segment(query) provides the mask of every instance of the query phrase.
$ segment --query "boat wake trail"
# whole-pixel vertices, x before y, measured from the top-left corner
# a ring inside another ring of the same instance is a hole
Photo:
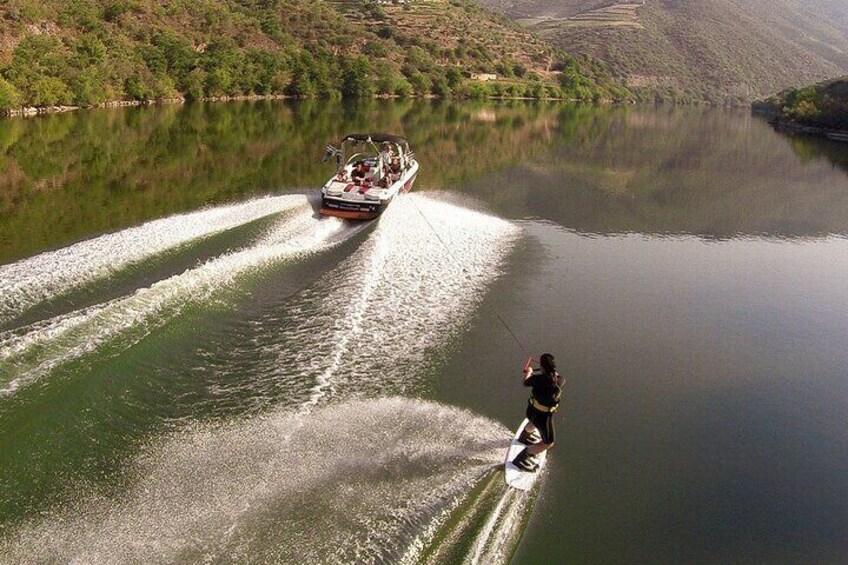
[[[0,324],[18,316],[36,304],[56,297],[145,259],[194,240],[212,235],[258,219],[303,205],[305,197],[300,194],[260,198],[237,204],[213,208],[152,221],[137,227],[106,235],[0,267],[0,288],[3,292],[3,299],[0,303]]]
[[[426,391],[428,371],[436,370],[455,337],[463,330],[493,280],[500,274],[504,261],[519,236],[519,229],[504,220],[422,195],[407,194],[386,211],[366,240],[350,255],[279,310],[268,313],[255,323],[255,338],[218,355],[213,368],[222,375],[218,398],[262,394],[271,399],[280,382],[312,382],[309,397],[302,401],[306,411],[331,395],[336,397],[417,394]],[[252,364],[251,380],[240,378],[232,368],[240,368]],[[427,221],[451,249],[449,254],[428,226]],[[219,352],[222,348],[212,343],[210,350]]]
[[[114,453],[121,475],[105,477],[45,463],[47,458],[30,458],[45,483],[62,483],[56,497],[35,503],[28,516],[0,530],[0,563],[264,562],[377,563],[459,562],[488,563],[508,561],[517,541],[528,497],[506,489],[500,465],[511,434],[499,424],[459,409],[408,398],[424,394],[463,334],[520,235],[520,229],[504,220],[440,200],[439,196],[411,194],[398,199],[375,224],[352,224],[332,217],[318,221],[305,197],[277,217],[265,233],[245,246],[122,297],[0,334],[0,396],[10,397],[9,415],[44,396],[46,406],[65,391],[52,382],[109,387],[96,377],[118,365],[155,357],[142,371],[124,371],[120,400],[102,408],[86,395],[62,423],[72,429],[94,410],[95,433],[120,421],[129,406],[144,405],[131,419],[140,444],[124,445],[120,435]],[[46,383],[41,396],[15,393],[38,382]],[[68,431],[44,430],[58,446]],[[281,291],[281,272],[297,281]],[[167,432],[158,424],[160,417],[173,418]],[[179,332],[183,325],[198,329],[185,336]],[[338,246],[362,232],[354,245]]]
[[[277,225],[250,247],[215,258],[198,267],[156,283],[131,295],[19,329],[0,333],[0,373],[10,376],[5,382],[0,382],[0,397],[12,394],[21,387],[38,380],[57,366],[87,354],[108,343],[122,350],[137,342],[177,315],[190,304],[203,304],[223,296],[224,292],[247,274],[283,260],[295,259],[337,244],[361,229],[336,219],[317,222],[311,207],[304,197],[299,197],[300,204],[293,213],[282,218]]]
[[[9,563],[77,562],[82,563],[193,562],[231,562],[412,563],[448,557],[470,562],[485,562],[503,548],[505,507],[517,507],[503,487],[503,477],[493,470],[502,457],[509,433],[502,425],[458,409],[402,397],[376,400],[349,401],[313,409],[307,426],[300,426],[301,411],[287,410],[230,424],[187,431],[148,447],[133,466],[134,484],[118,499],[109,499],[92,492],[80,492],[72,506],[19,528],[0,543],[0,559]],[[470,529],[453,519],[457,510],[479,524]]]

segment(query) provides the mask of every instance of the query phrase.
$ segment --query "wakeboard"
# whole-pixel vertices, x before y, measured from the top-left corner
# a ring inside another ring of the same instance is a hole
[[[518,428],[511,442],[506,456],[505,465],[505,477],[507,485],[518,490],[527,491],[531,489],[544,467],[547,452],[543,452],[536,457],[540,468],[534,472],[526,472],[513,465],[512,461],[526,446],[518,441],[523,429],[527,424],[529,420],[525,419]]]

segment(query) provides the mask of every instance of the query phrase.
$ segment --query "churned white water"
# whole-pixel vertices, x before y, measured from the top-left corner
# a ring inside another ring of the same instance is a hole
[[[215,258],[198,267],[158,282],[131,295],[26,328],[0,334],[0,367],[9,378],[0,389],[0,396],[12,394],[21,387],[42,377],[58,365],[93,351],[105,343],[121,337],[129,339],[126,348],[180,313],[186,305],[206,302],[253,269],[318,251],[324,247],[336,244],[360,229],[334,218],[318,222],[311,207],[301,196],[297,212],[284,218],[262,238],[250,247]],[[126,337],[131,329],[133,337]]]
[[[0,335],[0,369],[11,376],[0,391],[5,397],[50,375],[56,367],[106,346],[119,351],[129,348],[192,305],[232,307],[246,292],[245,279],[261,279],[266,267],[302,259],[345,242],[368,226],[372,228],[343,259],[318,273],[308,286],[244,324],[250,331],[225,348],[200,343],[201,372],[216,375],[214,402],[244,399],[266,386],[269,405],[260,415],[201,426],[188,418],[180,422],[181,432],[151,441],[128,465],[129,486],[107,497],[98,487],[82,483],[70,500],[19,526],[0,541],[0,563],[137,563],[141,562],[344,563],[413,563],[425,556],[475,485],[501,464],[510,435],[503,426],[465,411],[396,395],[415,395],[426,389],[429,367],[440,367],[440,359],[469,322],[520,235],[519,227],[492,216],[424,195],[404,195],[374,224],[356,224],[333,218],[317,219],[307,202],[301,201],[255,242],[120,298]],[[522,501],[499,482],[489,518],[484,520],[465,561],[474,563],[503,562]]]
[[[259,198],[241,203],[217,207],[155,220],[136,227],[101,236],[0,267],[0,322],[8,320],[39,303],[108,275],[143,259],[177,247],[190,241],[224,231],[260,218],[285,211],[304,204],[306,197],[302,195],[285,195]]]
[[[406,195],[389,209],[363,244],[350,256],[298,296],[296,307],[285,312],[286,322],[282,327],[273,314],[260,322],[265,335],[247,355],[260,355],[269,361],[266,372],[257,377],[314,379],[310,405],[335,388],[352,385],[355,392],[383,392],[385,377],[394,380],[387,389],[396,393],[416,389],[418,383],[404,378],[404,372],[419,367],[438,345],[448,343],[481,299],[486,287],[496,276],[520,230],[511,224],[495,217],[419,195]],[[189,304],[207,304],[237,283],[245,274],[263,266],[308,255],[347,240],[366,226],[333,218],[317,219],[304,197],[297,208],[253,244],[139,290],[133,294],[0,335],[0,366],[8,379],[0,384],[0,396],[8,395],[50,373],[58,365],[94,351],[107,342],[129,347],[180,313]],[[374,363],[386,358],[396,359],[395,370],[386,375],[376,373]]]
[[[314,405],[327,394],[393,394],[419,392],[421,384],[412,376],[423,372],[439,348],[448,346],[481,301],[487,287],[498,275],[520,232],[514,225],[489,215],[417,194],[403,196],[384,214],[376,228],[351,256],[299,296],[296,310],[285,312],[285,324],[271,315],[262,322],[269,328],[279,328],[267,334],[273,338],[261,343],[262,353],[269,361],[267,371],[278,374],[297,374],[315,380],[310,404]],[[392,360],[389,370],[380,370],[387,358]]]
[[[392,563],[409,554],[410,546],[461,497],[488,471],[500,463],[510,433],[499,424],[459,409],[428,402],[397,397],[330,404],[309,412],[283,411],[226,425],[189,430],[150,446],[134,464],[134,485],[118,497],[107,498],[92,492],[80,492],[71,506],[25,525],[0,545],[0,562],[21,564],[52,562],[99,564],[192,562],[275,563]]]

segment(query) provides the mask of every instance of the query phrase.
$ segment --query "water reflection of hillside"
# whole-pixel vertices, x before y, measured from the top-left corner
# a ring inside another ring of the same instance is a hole
[[[807,163],[816,160],[825,160],[834,166],[848,173],[848,147],[845,143],[823,138],[801,135],[791,135],[787,134],[789,143],[792,150],[803,162]]]
[[[547,155],[506,172],[502,177],[475,182],[472,191],[498,203],[498,209],[506,213],[545,218],[575,230],[594,233],[627,232],[690,234],[724,238],[737,235],[810,236],[848,233],[848,178],[818,157],[822,155],[842,169],[848,160],[848,148],[834,144],[817,145],[812,155],[801,153],[795,140],[792,149],[765,124],[740,112],[626,108],[605,110],[578,117],[563,109],[559,121],[560,135]],[[810,151],[805,140],[802,147]]]
[[[320,159],[326,144],[351,131],[385,131],[407,135],[424,166],[419,185],[434,187],[457,186],[543,149],[552,137],[535,135],[541,130],[556,127],[554,112],[523,103],[489,106],[422,101],[374,101],[353,105],[320,101],[286,102],[282,101],[101,110],[23,119],[5,119],[0,130],[0,263],[107,231],[117,230],[162,216],[267,192],[317,190],[331,171]]]
[[[785,139],[744,112],[595,107],[515,102],[482,104],[406,100],[348,104],[318,101],[238,103],[102,110],[24,119],[5,119],[0,128],[0,263],[177,212],[270,192],[316,190],[330,171],[320,160],[325,144],[350,131],[386,131],[408,135],[422,164],[418,189],[437,188],[472,193],[505,217],[539,216],[583,232],[692,233],[720,237],[743,233],[799,236],[848,232],[848,181],[843,173],[828,165],[820,156],[848,171],[848,148],[815,140]]]

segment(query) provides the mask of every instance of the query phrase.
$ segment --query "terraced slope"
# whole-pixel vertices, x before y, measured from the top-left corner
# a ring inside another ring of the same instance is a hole
[[[604,7],[610,4],[610,0],[569,0],[563,1],[541,0],[488,0],[480,3],[505,15],[511,19],[516,20],[523,18],[565,18]]]
[[[692,0],[650,0],[630,2],[619,0],[480,0],[486,5],[498,10],[569,52],[585,53],[609,63],[614,73],[646,99],[746,103],[786,88],[810,83],[848,73],[848,3],[843,0]]]
[[[644,4],[643,0],[621,1],[604,5],[568,16],[547,16],[518,20],[521,24],[531,28],[542,35],[556,34],[559,27],[580,28],[632,27],[641,29],[643,27],[639,19],[638,10]]]

